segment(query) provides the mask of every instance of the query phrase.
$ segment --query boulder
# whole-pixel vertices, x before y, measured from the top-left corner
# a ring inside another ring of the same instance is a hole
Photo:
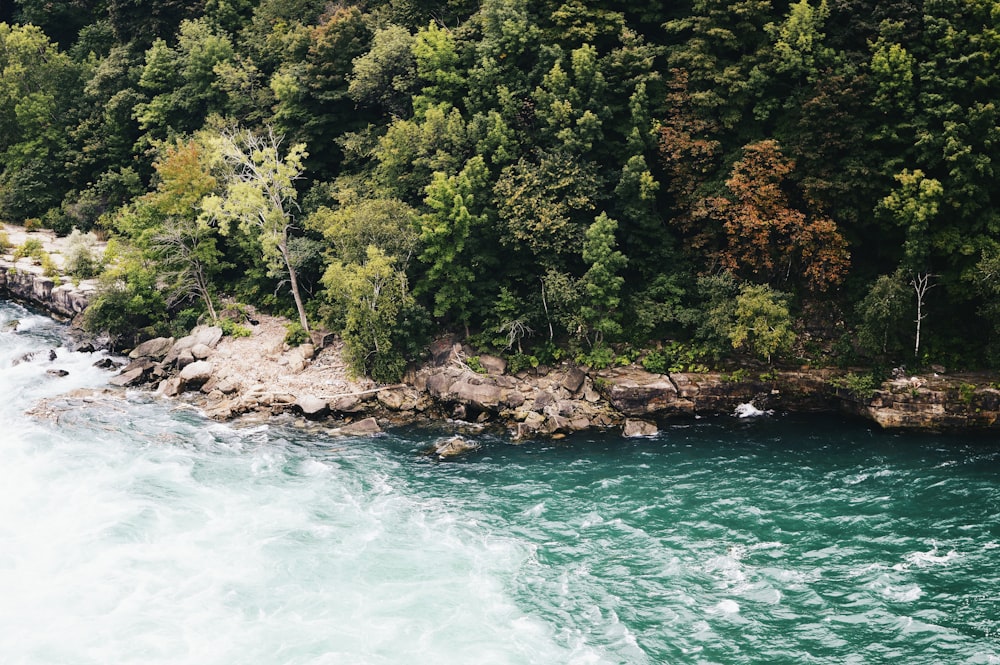
[[[237,392],[240,387],[239,381],[230,377],[220,381],[216,387],[221,392],[228,395]]]
[[[141,384],[144,378],[145,370],[141,368],[137,368],[124,372],[112,378],[107,381],[112,385],[120,387],[127,387]]]
[[[382,406],[390,410],[398,411],[402,410],[406,400],[406,396],[401,390],[382,390],[377,393],[377,400]]]
[[[680,398],[676,387],[669,377],[650,373],[633,368],[623,368],[602,373],[601,377],[606,387],[602,389],[605,397],[615,409],[628,416],[638,416],[657,413],[670,414],[679,414],[694,413],[694,404],[689,400]]]
[[[655,423],[648,421],[637,419],[626,419],[623,428],[623,436],[627,438],[648,437],[654,436],[658,433],[658,429]]]
[[[477,449],[480,445],[457,436],[445,440],[437,442],[428,448],[424,453],[430,456],[435,457],[439,460],[444,460],[453,458]]]
[[[514,440],[523,440],[533,438],[537,433],[537,428],[532,423],[524,422],[517,423],[514,433]]]
[[[375,418],[368,418],[331,430],[328,433],[335,436],[369,436],[377,434],[382,431]]]
[[[161,381],[156,392],[165,397],[175,397],[180,394],[182,387],[182,383],[180,377],[173,377],[162,381]]]
[[[69,372],[63,369],[50,369],[46,371],[47,375],[58,377],[64,377],[69,375]]]
[[[206,361],[196,361],[184,367],[178,375],[185,387],[199,387],[211,379],[214,368],[213,363]]]
[[[132,359],[145,358],[163,359],[168,354],[175,343],[175,339],[172,337],[167,338],[161,337],[148,340],[138,345],[129,353],[128,357]]]
[[[491,409],[498,406],[503,396],[500,388],[492,383],[486,382],[478,383],[471,379],[464,378],[451,386],[450,391],[456,401],[464,402],[481,410]]]
[[[331,411],[341,413],[354,413],[364,410],[360,396],[354,395],[346,395],[335,399],[328,403]]]
[[[517,390],[512,390],[507,393],[504,398],[504,403],[507,407],[516,409],[524,404],[526,400],[525,399],[524,394]]]
[[[213,353],[213,349],[207,345],[199,343],[190,348],[190,352],[194,359],[201,360],[205,360]]]
[[[555,403],[556,399],[551,393],[545,392],[539,392],[534,399],[532,406],[532,410],[541,411],[545,408]]]
[[[173,360],[173,364],[177,369],[182,370],[196,361],[190,349],[183,349]]]
[[[329,410],[328,405],[326,401],[317,397],[310,395],[299,395],[295,402],[295,406],[308,418],[319,418],[327,414]]]
[[[571,393],[575,393],[579,391],[584,384],[586,374],[579,368],[574,366],[569,369],[561,384],[563,387]]]
[[[506,372],[507,363],[505,359],[490,355],[483,354],[479,356],[479,364],[490,375],[502,375]]]
[[[197,326],[190,335],[193,339],[192,347],[201,344],[213,349],[217,346],[223,336],[223,331],[221,327],[215,326]]]
[[[93,366],[100,369],[104,369],[108,370],[112,369],[116,369],[122,365],[111,358],[105,357],[93,363]]]

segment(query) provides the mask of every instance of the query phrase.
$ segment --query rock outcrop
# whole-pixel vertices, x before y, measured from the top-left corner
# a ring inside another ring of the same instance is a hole
[[[40,273],[21,269],[6,261],[0,261],[0,294],[41,307],[58,319],[71,320],[85,310],[96,291],[96,281],[87,280],[75,285],[68,280],[50,278]]]
[[[847,409],[871,419],[885,429],[919,429],[932,430],[955,429],[1000,429],[1000,390],[985,375],[965,374],[951,376],[932,375],[904,377],[888,381],[868,399],[860,399],[841,390],[841,396]]]

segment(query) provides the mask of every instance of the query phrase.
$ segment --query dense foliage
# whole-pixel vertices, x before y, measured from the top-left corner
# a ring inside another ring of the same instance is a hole
[[[985,0],[826,0],[657,3],[577,0],[406,0],[328,3],[323,0],[85,1],[66,3],[17,0],[0,22],[0,216],[9,221],[37,219],[60,232],[106,230],[120,246],[92,324],[116,330],[162,326],[181,310],[216,318],[221,294],[293,315],[304,330],[326,326],[342,333],[355,369],[391,381],[436,329],[460,332],[481,349],[505,353],[520,367],[571,355],[594,365],[646,358],[650,368],[697,366],[742,354],[769,362],[994,364],[1000,357],[1000,204],[993,159],[1000,161],[1000,14]]]

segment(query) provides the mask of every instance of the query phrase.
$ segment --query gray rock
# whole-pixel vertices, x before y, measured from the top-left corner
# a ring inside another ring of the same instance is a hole
[[[177,369],[182,370],[196,361],[190,349],[183,349],[173,360],[173,364]]]
[[[537,433],[538,428],[532,423],[525,422],[521,422],[517,424],[514,434],[514,440],[523,440],[533,438]]]
[[[545,392],[539,392],[533,401],[532,410],[541,411],[546,407],[555,403],[555,398],[551,393]]]
[[[510,408],[517,408],[523,405],[525,401],[524,395],[520,391],[515,390],[508,392],[504,398],[505,405]]]
[[[132,359],[136,359],[145,357],[149,358],[160,359],[164,358],[169,352],[175,343],[174,337],[167,338],[161,337],[145,341],[137,346],[130,352],[128,357]]]
[[[481,367],[486,370],[489,375],[502,375],[506,372],[507,362],[503,359],[495,356],[483,354],[479,356],[479,362]]]
[[[222,328],[217,326],[198,326],[192,331],[191,335],[194,339],[192,347],[199,344],[203,344],[213,349],[217,346],[223,335]]]
[[[310,395],[299,395],[295,402],[295,406],[308,418],[318,418],[323,416],[330,410],[326,401],[317,397]]]
[[[217,387],[220,392],[228,395],[237,392],[240,387],[240,383],[235,379],[231,378],[227,378],[220,381]]]
[[[190,350],[192,356],[198,360],[205,360],[213,353],[213,349],[207,345],[200,343],[193,346]]]
[[[211,378],[214,367],[212,363],[207,361],[196,361],[184,367],[178,376],[186,387],[199,387],[205,383]]]
[[[467,403],[481,410],[498,407],[502,397],[502,390],[493,383],[474,383],[470,380],[463,379],[452,385],[450,391],[454,396],[455,400]]]
[[[572,400],[561,400],[556,403],[557,413],[562,416],[572,416],[577,410],[577,405],[578,403]]]
[[[180,394],[182,387],[182,383],[179,377],[171,377],[160,382],[157,392],[164,397],[175,397]]]
[[[586,375],[582,370],[577,367],[571,367],[563,380],[561,385],[571,393],[575,393],[580,390],[584,383]]]
[[[362,401],[360,397],[355,395],[350,395],[337,398],[329,403],[329,407],[332,411],[342,413],[355,413],[363,410]]]
[[[425,451],[428,456],[436,457],[440,460],[450,459],[464,454],[479,448],[478,444],[468,441],[460,436],[456,436],[445,440],[437,442]]]
[[[623,436],[627,438],[648,437],[655,436],[658,432],[656,424],[648,421],[636,419],[626,419],[623,429]]]
[[[58,377],[64,377],[70,374],[69,372],[63,369],[50,369],[46,371],[47,375]]]
[[[109,379],[109,383],[114,386],[125,387],[137,385],[143,382],[145,371],[141,368],[137,368],[127,371]]]
[[[615,370],[609,370],[601,374],[609,386],[602,391],[613,407],[627,416],[639,416],[656,413],[667,414],[693,413],[693,403],[680,397],[677,389],[668,377],[649,373],[631,368],[623,368]]]
[[[330,435],[341,436],[368,436],[377,434],[382,431],[375,418],[367,418],[329,431]]]
[[[402,409],[406,400],[405,394],[399,390],[382,390],[377,393],[377,401],[384,407],[391,410],[398,411]]]
[[[93,363],[93,366],[100,369],[104,369],[108,370],[112,369],[116,369],[121,366],[121,364],[110,358],[105,357]]]

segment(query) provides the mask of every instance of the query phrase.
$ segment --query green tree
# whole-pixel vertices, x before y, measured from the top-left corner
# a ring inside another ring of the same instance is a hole
[[[905,234],[902,267],[909,276],[909,282],[914,291],[916,310],[914,342],[914,357],[920,357],[922,323],[926,315],[925,307],[927,292],[935,286],[935,275],[931,273],[930,263],[934,222],[938,214],[944,190],[940,181],[925,176],[924,172],[918,169],[913,171],[905,170],[895,176],[899,186],[883,199],[880,205],[880,210],[903,228]]]
[[[878,277],[867,290],[865,296],[857,305],[856,310],[859,320],[857,331],[859,344],[866,350],[872,353],[886,355],[900,350],[898,330],[907,310],[906,276],[901,270],[895,273]]]
[[[176,47],[171,47],[162,39],[156,40],[146,53],[145,64],[138,84],[150,97],[149,102],[137,106],[135,113],[141,128],[155,139],[165,139],[181,133],[192,132],[200,127],[208,114],[224,112],[227,100],[218,83],[217,66],[231,60],[234,55],[233,45],[226,35],[216,33],[207,20],[181,22]]]
[[[620,295],[624,280],[620,273],[628,263],[628,259],[616,247],[615,233],[619,224],[602,212],[586,231],[583,249],[583,259],[589,266],[581,281],[585,298],[581,307],[581,316],[592,334],[592,346],[600,346],[606,338],[620,335],[622,331],[618,309],[621,299]]]
[[[79,95],[81,70],[51,42],[38,27],[0,24],[0,214],[15,221],[39,216],[59,202],[68,188],[67,175],[62,167],[69,144],[69,128],[76,124],[71,102]]]
[[[300,292],[296,265],[291,248],[290,240],[294,225],[294,213],[298,208],[295,184],[302,174],[306,148],[304,144],[292,145],[283,156],[281,147],[282,139],[270,129],[260,134],[247,130],[232,129],[221,133],[217,147],[219,156],[227,169],[223,182],[224,191],[222,195],[209,195],[203,201],[204,218],[218,223],[223,235],[228,232],[230,222],[236,221],[243,232],[258,238],[264,259],[273,273],[287,275],[301,326],[306,332],[310,330],[302,296]]]
[[[438,171],[428,186],[425,202],[430,209],[420,220],[422,251],[419,258],[427,267],[419,289],[422,293],[434,293],[434,315],[438,317],[449,315],[466,326],[467,332],[471,316],[470,305],[474,297],[473,284],[477,278],[474,268],[475,257],[470,255],[469,239],[485,219],[477,197],[488,190],[487,184],[489,175],[482,157],[476,156],[471,159],[457,176],[448,176]]]
[[[344,312],[343,336],[347,359],[354,373],[370,376],[378,382],[387,383],[399,381],[405,369],[405,359],[402,353],[402,344],[397,333],[402,315],[414,304],[409,293],[405,273],[394,266],[394,261],[375,246],[369,246],[363,264],[334,261],[328,267],[322,281],[330,297]]]
[[[770,364],[774,354],[789,350],[795,339],[795,335],[792,329],[792,319],[788,308],[786,295],[766,285],[754,284],[744,284],[736,298],[735,319],[733,327],[729,334],[733,348],[746,348],[766,360]]]
[[[360,264],[366,260],[368,246],[374,246],[396,262],[397,267],[405,271],[419,244],[419,230],[420,224],[418,213],[411,207],[395,198],[362,198],[350,193],[344,193],[337,208],[322,207],[310,214],[305,223],[306,227],[320,232],[331,248],[333,258],[342,262]]]
[[[166,285],[167,305],[172,306],[193,296],[200,298],[213,323],[218,317],[214,302],[214,277],[222,269],[221,254],[217,248],[215,231],[200,219],[203,199],[217,190],[217,180],[211,173],[210,158],[194,140],[185,144],[180,142],[166,150],[163,158],[155,164],[159,180],[157,190],[146,198],[148,204],[164,218],[149,240],[149,249],[160,268],[160,275]]]
[[[308,158],[309,170],[318,177],[328,176],[335,172],[342,158],[336,140],[343,133],[360,129],[364,124],[348,91],[348,82],[353,60],[363,55],[371,36],[360,8],[352,6],[337,8],[321,17],[319,24],[302,31],[308,46],[301,58],[288,58],[271,78],[270,86],[276,98],[272,122],[291,141],[326,147]]]

